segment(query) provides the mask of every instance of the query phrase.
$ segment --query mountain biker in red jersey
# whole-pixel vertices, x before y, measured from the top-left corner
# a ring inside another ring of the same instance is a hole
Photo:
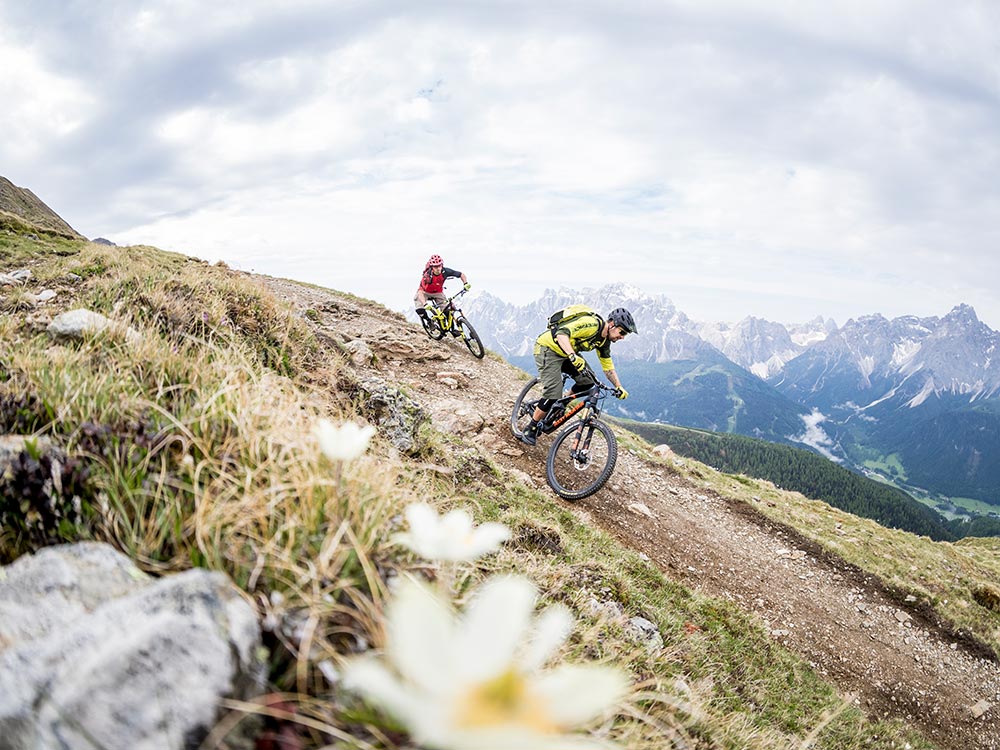
[[[433,254],[427,262],[414,298],[414,302],[417,314],[426,318],[435,305],[442,306],[448,301],[444,291],[444,283],[449,278],[460,278],[466,291],[472,287],[468,282],[464,273],[445,267],[441,255]]]
[[[573,393],[583,393],[596,383],[587,370],[586,360],[576,352],[595,350],[606,376],[616,388],[616,398],[625,399],[629,394],[621,385],[613,364],[610,351],[611,343],[622,339],[630,333],[637,333],[637,327],[630,311],[624,308],[616,308],[610,312],[606,322],[596,313],[584,314],[543,333],[535,340],[534,357],[543,389],[543,396],[520,440],[529,445],[536,445],[540,421],[544,418],[553,402],[562,396],[562,372],[574,378]]]

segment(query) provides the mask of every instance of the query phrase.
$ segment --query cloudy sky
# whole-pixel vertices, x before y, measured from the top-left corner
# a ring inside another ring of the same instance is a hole
[[[972,304],[986,324],[1000,330],[1000,3],[957,0],[700,0],[539,2],[287,0],[0,0],[0,175],[30,189],[85,236],[145,244],[348,291],[402,310],[408,304],[427,256],[436,251],[480,288],[517,304],[536,299],[548,287],[583,287],[621,280],[669,298],[698,320],[735,320],[750,314],[788,323],[824,315],[838,322],[867,313],[942,315],[959,303]]]

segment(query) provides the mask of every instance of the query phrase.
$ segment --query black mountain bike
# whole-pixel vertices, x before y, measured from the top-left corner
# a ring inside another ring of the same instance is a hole
[[[456,303],[457,299],[467,291],[463,289],[448,299],[444,306],[435,308],[434,312],[429,312],[427,317],[419,315],[422,326],[429,337],[434,340],[440,340],[448,333],[457,338],[461,338],[471,353],[477,358],[482,359],[485,354],[485,349],[479,336]]]
[[[553,403],[541,424],[541,432],[547,434],[563,427],[550,447],[547,458],[546,469],[548,483],[559,497],[569,500],[582,499],[598,491],[613,474],[617,458],[617,440],[609,426],[600,420],[601,402],[617,389],[596,381],[594,386],[581,393],[564,396]],[[525,386],[515,402],[511,416],[511,428],[514,435],[520,439],[530,421],[543,390],[540,380],[536,377]],[[563,374],[564,385],[570,376]]]

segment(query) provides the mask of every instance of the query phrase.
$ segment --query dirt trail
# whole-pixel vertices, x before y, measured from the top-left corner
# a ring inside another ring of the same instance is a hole
[[[574,506],[629,547],[647,554],[667,575],[705,594],[730,600],[768,622],[772,637],[798,653],[871,716],[899,718],[915,726],[940,747],[949,750],[1000,750],[1000,667],[895,596],[878,581],[741,502],[729,500],[625,451],[607,487]],[[301,308],[319,311],[318,324],[328,335],[363,339],[379,358],[371,373],[403,385],[429,410],[460,401],[485,420],[473,439],[499,464],[548,492],[543,469],[549,439],[530,449],[513,439],[508,427],[510,405],[524,383],[510,366],[494,359],[474,360],[459,341],[433,342],[397,315],[358,300],[348,300],[282,280],[260,277],[280,296]],[[458,388],[438,376],[457,372]],[[990,704],[984,715],[974,716],[983,703]]]

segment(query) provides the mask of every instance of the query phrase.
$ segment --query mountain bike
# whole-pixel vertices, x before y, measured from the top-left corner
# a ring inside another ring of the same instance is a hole
[[[613,474],[617,458],[617,440],[611,428],[600,420],[601,402],[616,389],[595,380],[596,384],[586,391],[576,394],[570,393],[555,401],[541,422],[540,431],[547,435],[564,426],[549,448],[546,465],[547,481],[556,494],[567,500],[579,500],[597,492]],[[522,436],[542,395],[543,387],[537,376],[525,386],[515,402],[511,415],[511,429],[516,438]],[[571,376],[563,374],[564,386]]]
[[[461,338],[471,353],[477,358],[482,359],[485,354],[485,349],[479,336],[455,302],[467,291],[463,289],[448,299],[443,307],[435,306],[434,310],[429,312],[427,317],[419,315],[422,326],[429,337],[434,340],[440,340],[448,333],[457,338]]]

